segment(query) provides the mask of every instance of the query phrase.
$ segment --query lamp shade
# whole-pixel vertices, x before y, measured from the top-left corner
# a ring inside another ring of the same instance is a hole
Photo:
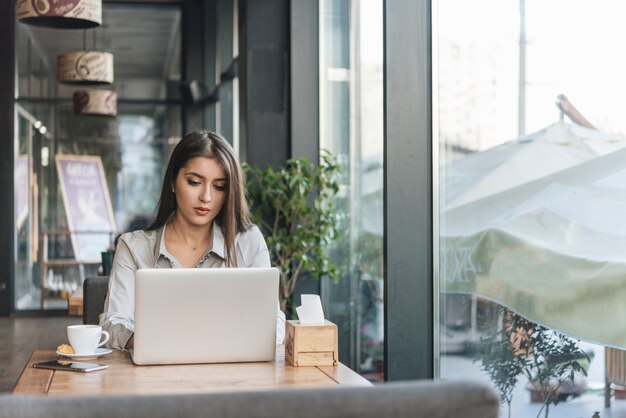
[[[69,29],[85,29],[99,26],[102,22],[102,0],[17,0],[16,6],[17,10],[17,17],[20,22],[38,26]]]
[[[57,60],[57,81],[72,84],[110,84],[114,81],[113,70],[113,55],[105,52],[91,51],[82,51],[78,52],[71,52],[58,55]]]
[[[86,89],[84,90],[75,91],[73,95],[73,109],[76,114],[111,116],[116,116],[117,112],[117,93],[114,91],[99,89]]]

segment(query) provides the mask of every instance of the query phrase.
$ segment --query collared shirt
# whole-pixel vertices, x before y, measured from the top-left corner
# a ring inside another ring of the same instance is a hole
[[[183,267],[166,249],[164,237],[165,233],[165,225],[157,230],[149,231],[140,230],[123,234],[119,240],[110,274],[108,291],[103,311],[99,319],[100,325],[111,335],[107,346],[122,350],[134,332],[134,291],[135,271],[141,268],[179,268]],[[237,267],[270,267],[269,253],[264,239],[259,229],[255,226],[235,237]],[[196,264],[195,268],[220,268],[225,266],[225,241],[220,227],[214,222],[213,227],[212,248],[205,253]],[[276,344],[283,343],[285,329],[285,314],[278,308]]]

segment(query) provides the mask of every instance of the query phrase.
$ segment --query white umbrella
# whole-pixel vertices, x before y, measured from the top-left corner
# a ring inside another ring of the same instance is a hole
[[[444,170],[442,178],[447,191],[441,217],[443,291],[475,293],[509,307],[530,319],[576,337],[618,347],[626,347],[626,321],[617,320],[626,314],[626,141],[578,126],[560,122],[529,136],[451,163]],[[608,319],[612,326],[603,326]]]
[[[452,162],[443,168],[443,178],[445,183],[444,210],[448,210],[532,181],[616,150],[626,146],[626,141],[622,138],[603,134],[595,130],[560,121],[525,137],[507,142],[499,146],[480,152],[470,154],[466,157]]]

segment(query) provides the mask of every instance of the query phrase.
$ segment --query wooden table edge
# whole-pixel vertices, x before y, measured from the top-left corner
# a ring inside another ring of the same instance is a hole
[[[372,383],[348,367],[341,363],[339,363],[335,366],[316,366],[317,369],[341,386],[362,386],[369,387],[374,385]]]
[[[38,369],[31,367],[34,362],[56,359],[57,357],[55,352],[51,350],[34,350],[31,355],[21,374],[19,379],[12,393],[17,394],[48,394],[51,386],[55,371],[44,369]],[[335,366],[307,366],[313,367],[333,381],[339,386],[361,386],[368,387],[373,386],[373,384],[343,364],[339,363]],[[284,367],[296,367],[285,363],[283,355],[282,347],[278,346],[276,352],[276,357],[274,361],[284,365]],[[254,387],[249,390],[255,391]]]
[[[32,364],[36,362],[56,359],[56,355],[53,351],[45,350],[47,351],[34,350],[22,372],[15,387],[12,392],[14,394],[47,394],[49,390],[55,370],[41,369],[32,368]]]

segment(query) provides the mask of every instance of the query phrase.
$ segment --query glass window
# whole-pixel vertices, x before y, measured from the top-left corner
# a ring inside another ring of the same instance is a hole
[[[349,1],[345,0],[325,0],[320,2],[320,117],[321,147],[330,150],[342,165],[341,185],[336,207],[342,214],[341,236],[330,251],[335,261],[342,271],[342,276],[338,283],[323,281],[322,296],[327,316],[339,326],[340,361],[374,381],[383,379],[383,235],[383,59],[382,0]]]
[[[605,346],[626,348],[621,315],[624,297],[623,278],[626,274],[626,229],[622,220],[626,201],[626,124],[618,101],[626,85],[623,80],[626,61],[617,52],[626,30],[620,20],[626,10],[620,2],[512,0],[438,0],[434,17],[436,62],[434,121],[439,149],[439,263],[440,310],[439,315],[440,346],[435,349],[440,369],[435,372],[444,379],[471,378],[491,383],[502,397],[502,416],[524,417],[551,416],[590,416],[604,408]],[[606,362],[607,370],[613,367],[624,375],[624,363]],[[607,375],[608,383],[625,384],[624,379]],[[624,407],[618,399],[613,408]]]
[[[145,227],[155,210],[161,187],[160,183],[169,153],[181,135],[181,111],[178,101],[178,86],[180,82],[180,31],[181,11],[178,6],[103,4],[103,26],[87,30],[65,30],[17,25],[18,75],[19,82],[17,134],[19,149],[16,166],[16,221],[18,241],[15,298],[17,310],[66,309],[68,296],[81,284],[85,277],[102,274],[100,253],[113,248],[117,235],[123,232]],[[73,158],[98,158],[103,170],[105,200],[97,203],[93,195],[76,197],[76,202],[82,202],[82,213],[94,213],[109,200],[113,224],[110,232],[101,218],[92,217],[89,228],[77,226],[76,214],[66,208],[56,160],[58,155]],[[114,56],[114,84],[110,86],[85,86],[61,84],[56,81],[56,58],[62,52],[93,50],[109,52]],[[80,115],[74,113],[72,105],[73,92],[85,88],[116,90],[118,98],[116,117]],[[95,247],[89,257],[79,256],[85,240],[93,242]]]

